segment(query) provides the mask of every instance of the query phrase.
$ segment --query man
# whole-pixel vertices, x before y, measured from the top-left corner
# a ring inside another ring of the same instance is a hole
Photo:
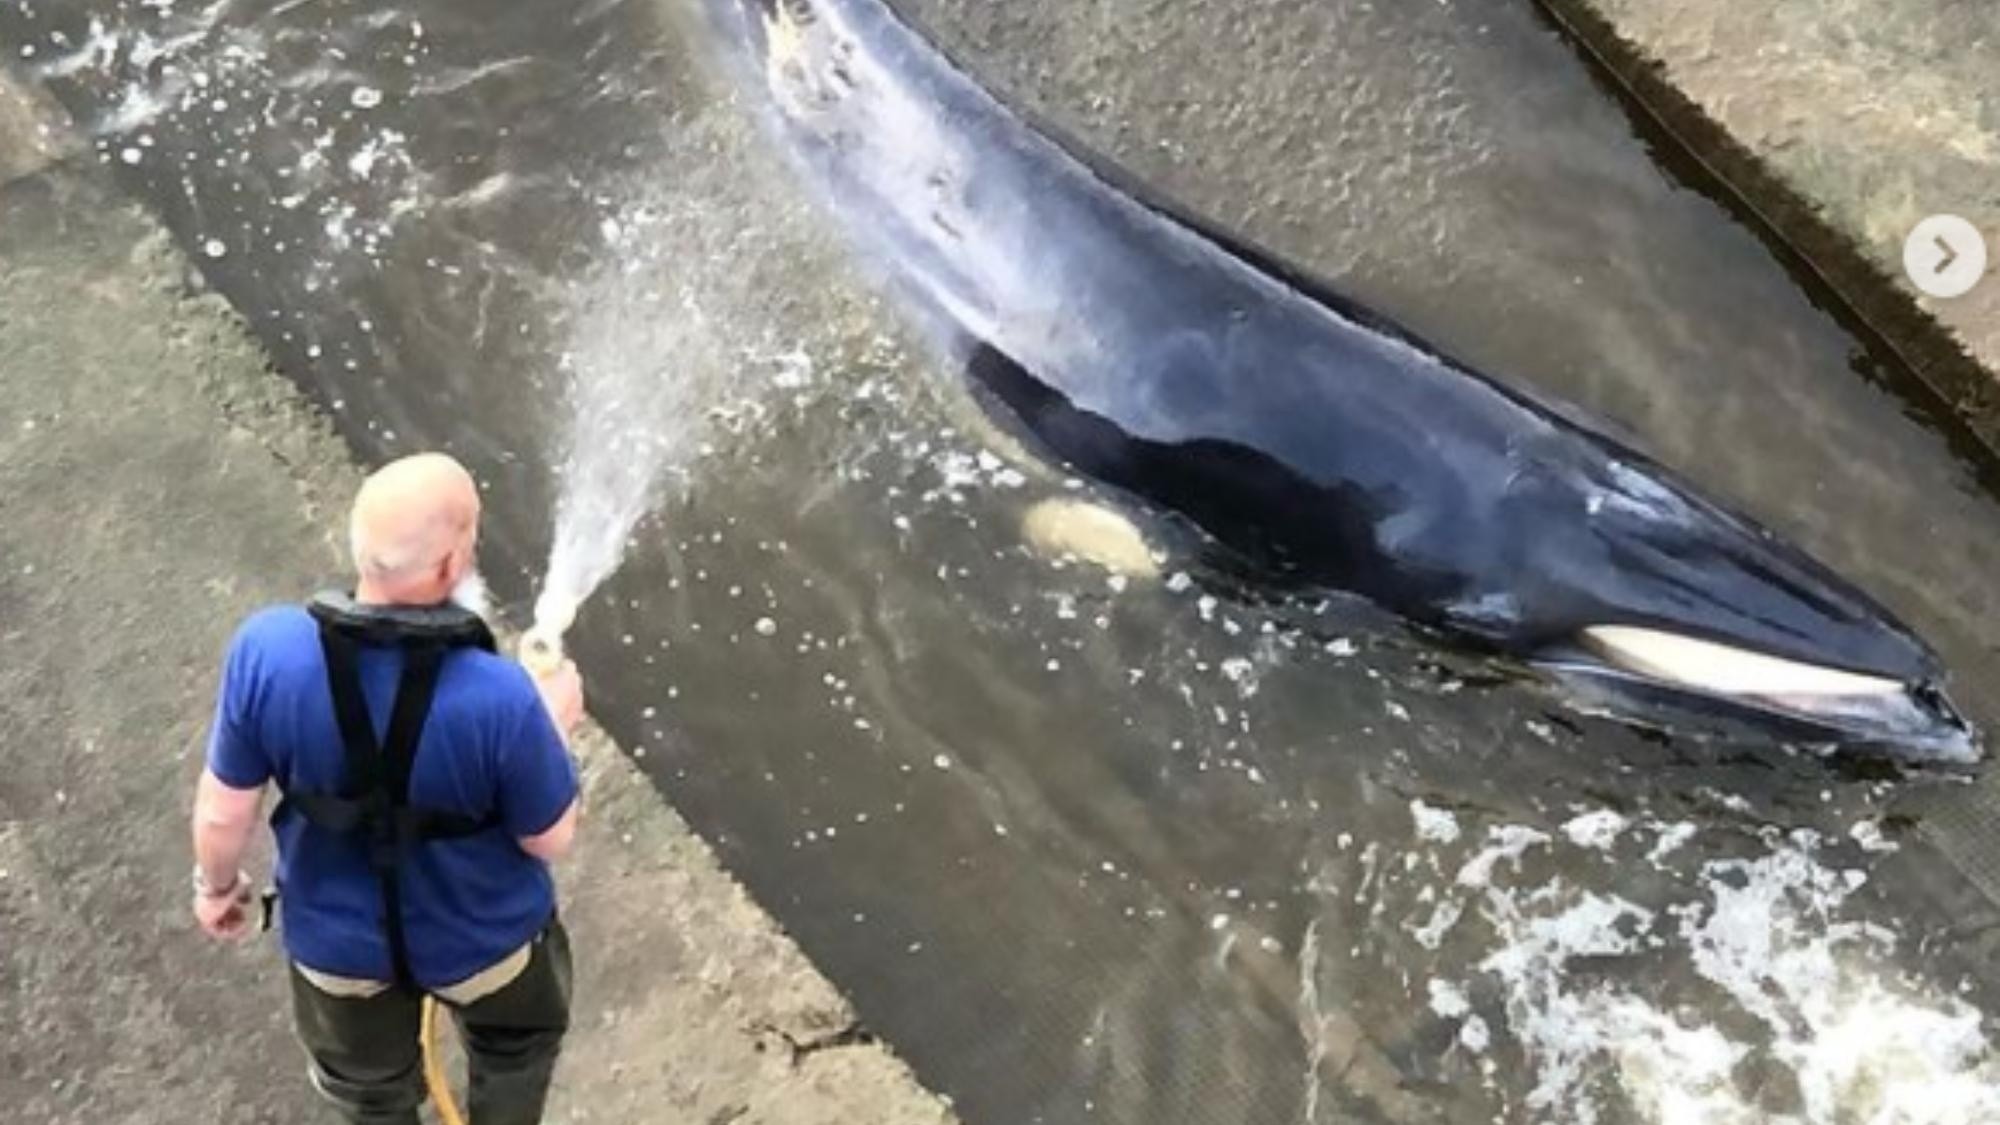
[[[231,644],[193,820],[197,920],[211,936],[234,940],[250,933],[251,886],[240,868],[267,785],[283,796],[272,821],[295,1016],[315,1087],[351,1122],[417,1125],[423,1096],[419,1031],[420,999],[432,994],[453,1010],[469,1055],[469,1111],[474,1125],[538,1123],[568,1016],[571,964],[547,865],[570,851],[578,818],[578,783],[563,737],[582,717],[581,678],[569,663],[539,679],[495,653],[483,623],[450,600],[472,571],[481,501],[471,476],[449,457],[430,453],[395,462],[368,478],[354,504],[350,526],[358,583],[352,595],[322,595],[309,606],[268,609],[249,618]]]

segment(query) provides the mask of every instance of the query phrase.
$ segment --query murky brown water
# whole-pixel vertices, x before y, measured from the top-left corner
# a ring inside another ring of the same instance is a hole
[[[0,38],[58,88],[124,174],[368,455],[446,443],[493,485],[491,572],[519,600],[539,570],[567,422],[564,353],[602,379],[700,378],[727,408],[576,634],[598,714],[887,1038],[975,1122],[1517,1121],[1842,1120],[1900,1104],[1914,1121],[1979,1120],[2000,1094],[1987,1017],[1958,995],[1959,961],[1919,940],[1941,921],[1935,901],[1883,880],[1874,821],[1907,785],[1850,781],[1812,761],[1647,740],[1430,653],[1352,611],[1249,605],[1193,583],[1128,581],[1036,556],[1018,528],[1032,503],[1076,490],[1054,469],[1019,460],[874,290],[741,105],[691,4],[544,6],[16,3],[0,7]],[[1610,418],[1641,446],[1798,541],[1910,619],[1956,667],[1960,700],[1991,727],[1998,685],[2000,505],[1755,237],[1661,167],[1526,3],[975,5],[926,0],[909,7],[984,80],[1195,209],[1327,274],[1480,368],[1517,377]]]

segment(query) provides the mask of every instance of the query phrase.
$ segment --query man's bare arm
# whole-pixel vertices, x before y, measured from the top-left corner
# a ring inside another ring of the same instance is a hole
[[[229,786],[205,768],[198,783],[192,825],[197,880],[193,906],[197,920],[205,931],[217,939],[238,940],[252,933],[249,910],[253,890],[242,876],[241,863],[259,819],[263,788],[240,789]]]
[[[536,687],[549,714],[563,740],[567,743],[582,719],[584,703],[580,673],[573,662],[564,660],[559,666],[535,677]],[[517,842],[526,853],[545,862],[553,863],[567,856],[573,848],[581,809],[580,794],[569,805],[552,826],[535,836],[519,838]]]
[[[229,887],[235,882],[259,819],[264,788],[240,789],[230,787],[205,768],[198,784],[192,823],[195,860],[205,881],[213,888]]]

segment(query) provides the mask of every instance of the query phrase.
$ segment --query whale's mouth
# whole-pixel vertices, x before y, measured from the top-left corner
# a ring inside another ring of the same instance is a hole
[[[1582,631],[1583,647],[1619,667],[1662,681],[1713,694],[1785,700],[1804,705],[1827,699],[1881,696],[1902,693],[1905,686],[1898,680],[1798,662],[1708,640],[1658,630],[1628,626],[1593,626]]]
[[[1784,720],[1808,740],[1873,746],[1930,759],[1969,763],[1979,758],[1978,744],[1971,728],[1935,685],[1794,660],[1717,641],[1664,630],[1623,625],[1585,627],[1562,655],[1534,662],[1566,679],[1623,696],[1644,695],[1657,704],[1693,710],[1720,709]]]

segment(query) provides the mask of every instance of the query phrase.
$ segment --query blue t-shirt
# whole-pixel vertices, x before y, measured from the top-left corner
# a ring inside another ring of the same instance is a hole
[[[545,864],[524,852],[516,841],[551,829],[578,794],[575,767],[527,672],[515,662],[479,649],[458,649],[447,655],[411,772],[409,803],[479,819],[495,813],[502,826],[469,837],[424,842],[406,855],[401,871],[402,910],[413,976],[426,989],[450,986],[499,961],[544,929],[555,909],[554,887]],[[338,794],[345,788],[345,751],[334,714],[317,621],[294,605],[262,610],[240,627],[228,654],[207,760],[209,771],[231,788],[252,789],[274,781],[283,792]],[[283,933],[287,954],[307,968],[346,977],[386,981],[393,977],[383,922],[383,897],[359,836],[341,836],[310,825],[291,808],[275,818]],[[401,674],[403,655],[395,648],[363,647],[358,658],[364,694],[381,737]]]

